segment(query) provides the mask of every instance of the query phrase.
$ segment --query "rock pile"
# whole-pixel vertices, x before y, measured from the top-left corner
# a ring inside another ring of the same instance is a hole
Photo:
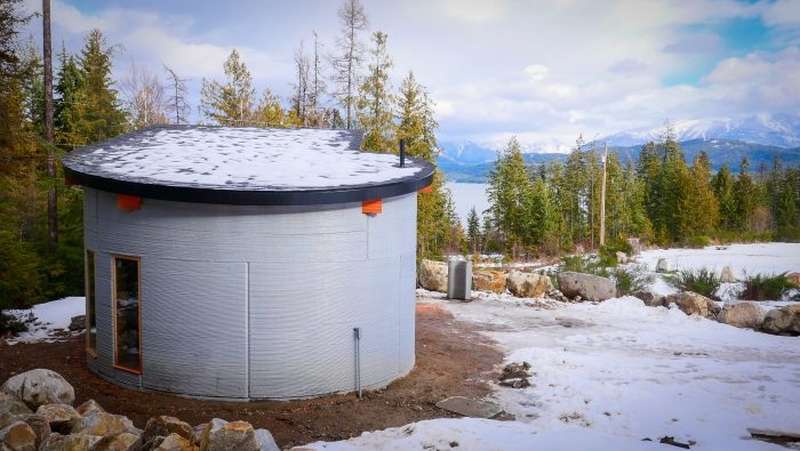
[[[74,450],[107,451],[127,450],[132,451],[213,451],[232,450],[255,451],[275,451],[280,450],[268,430],[254,428],[250,423],[239,421],[229,422],[216,418],[207,423],[194,427],[172,416],[158,416],[150,419],[144,430],[137,429],[127,417],[107,412],[92,399],[74,408],[74,388],[57,373],[44,369],[36,369],[9,378],[0,388],[0,450],[27,450],[54,451]]]
[[[517,363],[513,362],[504,367],[499,378],[499,385],[516,389],[532,386],[529,379],[531,376],[529,373],[531,366],[528,362]]]

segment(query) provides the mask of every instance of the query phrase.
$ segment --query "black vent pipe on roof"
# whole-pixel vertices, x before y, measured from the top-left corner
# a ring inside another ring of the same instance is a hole
[[[405,163],[405,158],[406,154],[405,147],[405,140],[401,139],[399,143],[400,157],[400,162],[399,167],[403,168]]]

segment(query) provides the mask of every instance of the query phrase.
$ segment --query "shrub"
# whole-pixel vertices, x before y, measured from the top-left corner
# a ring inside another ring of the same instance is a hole
[[[619,239],[615,239],[600,248],[599,252],[600,266],[607,267],[615,267],[618,263],[616,253],[619,252],[630,254],[632,250],[631,245],[625,240]]]
[[[760,301],[769,300],[779,300],[786,295],[794,294],[791,298],[798,299],[800,295],[786,279],[786,272],[778,274],[746,276],[745,283],[745,288],[739,296],[740,299],[744,299]]]
[[[31,313],[17,317],[17,316],[0,311],[0,336],[3,336],[9,333],[16,334],[27,331],[29,329],[29,325],[38,319]]]
[[[685,243],[686,247],[694,249],[699,249],[703,248],[712,244],[711,238],[706,236],[694,236],[687,238]]]
[[[577,256],[567,256],[562,258],[560,271],[586,272],[587,268],[587,263],[583,257]]]
[[[704,267],[693,269],[681,269],[674,273],[665,276],[665,281],[672,286],[682,291],[692,291],[712,299],[719,300],[716,293],[720,286],[720,280],[713,270]]]
[[[648,269],[646,264],[638,264],[625,267],[619,267],[614,270],[612,274],[616,282],[617,294],[619,296],[629,294],[633,292],[646,290],[653,282],[655,277]]]

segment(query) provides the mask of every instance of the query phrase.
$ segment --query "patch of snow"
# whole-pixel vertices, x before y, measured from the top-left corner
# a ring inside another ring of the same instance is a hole
[[[72,317],[85,314],[85,297],[68,297],[62,299],[36,305],[30,309],[22,310],[9,310],[5,312],[21,319],[31,313],[37,318],[28,331],[7,340],[8,344],[42,342],[51,342],[57,339],[56,334],[63,333],[67,330]]]
[[[354,131],[318,129],[273,129],[218,127],[202,127],[180,128],[175,127],[154,131],[148,130],[72,153],[65,157],[64,164],[75,171],[106,178],[158,185],[208,188],[222,190],[251,190],[255,191],[313,189],[383,183],[413,176],[421,171],[421,167],[408,158],[405,167],[399,167],[398,155],[361,152],[356,148],[360,139]]]

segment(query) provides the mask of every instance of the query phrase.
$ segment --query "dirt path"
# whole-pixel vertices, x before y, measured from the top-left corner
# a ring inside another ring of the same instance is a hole
[[[216,417],[228,420],[245,420],[260,428],[268,429],[282,448],[319,440],[331,441],[344,439],[359,435],[363,432],[399,426],[427,419],[456,416],[435,407],[435,403],[447,397],[457,395],[479,398],[490,393],[490,388],[479,380],[492,379],[495,366],[502,362],[502,354],[490,340],[478,334],[469,324],[457,321],[447,312],[436,306],[418,303],[416,331],[416,367],[408,376],[379,391],[366,391],[361,401],[352,394],[331,396],[301,401],[283,401],[235,402],[203,401],[162,394],[140,392],[124,389],[105,381],[89,371],[85,365],[84,342],[83,336],[56,343],[22,344],[0,347],[0,383],[15,374],[35,368],[48,368],[61,374],[75,387],[76,405],[93,398],[108,411],[128,416],[137,427],[143,428],[148,418],[157,415],[171,415],[195,425]]]

